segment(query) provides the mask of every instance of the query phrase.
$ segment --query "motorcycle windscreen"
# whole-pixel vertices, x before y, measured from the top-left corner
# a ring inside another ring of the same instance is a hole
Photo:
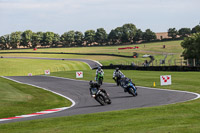
[[[95,95],[97,92],[98,91],[97,88],[92,88],[91,91],[92,95]]]

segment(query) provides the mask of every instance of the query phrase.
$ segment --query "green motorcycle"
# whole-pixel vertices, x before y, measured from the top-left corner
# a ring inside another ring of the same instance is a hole
[[[97,83],[101,85],[103,84],[103,75],[104,77],[103,72],[102,74],[101,72],[97,74]]]

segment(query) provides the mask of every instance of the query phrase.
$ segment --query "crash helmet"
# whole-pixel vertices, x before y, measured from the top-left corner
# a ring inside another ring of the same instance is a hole
[[[98,68],[98,71],[102,70],[101,69],[100,65]]]
[[[94,82],[91,80],[90,79],[89,85],[92,85]]]
[[[119,70],[118,66],[116,69],[116,72],[120,71]]]

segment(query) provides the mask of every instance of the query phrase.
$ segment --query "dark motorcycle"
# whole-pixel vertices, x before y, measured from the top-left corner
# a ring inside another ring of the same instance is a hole
[[[121,81],[122,75],[118,73],[116,73],[115,78],[113,78],[117,84],[117,86],[119,86],[121,82],[120,79]]]
[[[97,83],[101,85],[103,84],[103,75],[104,77],[103,73],[98,73],[97,76]]]
[[[91,89],[92,97],[103,106],[107,104],[111,104],[111,101],[108,95],[105,90],[101,89],[98,90],[97,88],[93,88]]]

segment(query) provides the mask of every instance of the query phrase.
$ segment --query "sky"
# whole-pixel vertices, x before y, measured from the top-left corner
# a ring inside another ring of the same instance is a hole
[[[170,28],[174,28],[178,29],[187,27],[188,28],[192,28],[200,23],[200,0],[0,0],[0,36],[12,33],[12,32],[19,31],[32,30],[33,32],[37,32],[41,31],[44,32],[51,31],[60,35],[71,30],[84,32],[87,30],[95,30],[99,28],[104,28],[108,33],[112,30],[125,24],[130,23],[135,24],[137,28],[143,31],[150,29],[154,32],[166,32]]]

